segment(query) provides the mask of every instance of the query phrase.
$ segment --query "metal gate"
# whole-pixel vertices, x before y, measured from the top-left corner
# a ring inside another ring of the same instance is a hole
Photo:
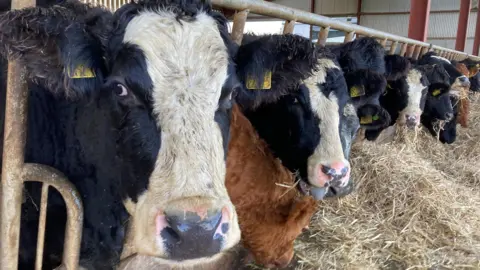
[[[43,183],[41,196],[40,215],[36,260],[36,269],[40,270],[42,265],[43,249],[46,218],[46,209],[49,186],[57,189],[64,199],[67,206],[67,219],[62,268],[71,269],[78,269],[79,254],[83,220],[83,208],[80,195],[75,188],[62,173],[45,165],[24,163],[24,150],[26,139],[26,130],[28,95],[25,68],[15,62],[10,62],[8,68],[8,75],[6,105],[2,173],[0,189],[0,270],[10,270],[17,269],[20,225],[20,214],[24,182],[33,180]],[[215,8],[222,11],[234,11],[231,37],[237,44],[241,44],[245,24],[248,14],[252,13],[286,20],[283,33],[292,33],[296,22],[322,27],[317,40],[317,45],[325,45],[330,29],[338,30],[345,33],[344,42],[349,42],[356,36],[367,36],[377,38],[390,54],[395,54],[397,47],[401,45],[399,55],[416,58],[432,50],[441,56],[451,60],[462,60],[468,58],[480,62],[480,58],[461,52],[352,24],[340,22],[327,17],[260,0],[211,0]],[[93,5],[103,5],[114,11],[131,0],[82,0]],[[35,5],[35,0],[12,0],[12,9],[18,9]]]

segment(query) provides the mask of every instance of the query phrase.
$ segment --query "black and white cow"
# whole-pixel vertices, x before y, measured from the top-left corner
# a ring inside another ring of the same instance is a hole
[[[412,64],[407,58],[396,55],[385,55],[386,71],[385,76],[388,82],[385,92],[380,98],[380,103],[382,107],[386,109],[391,117],[390,125],[397,124],[401,126],[406,126],[412,129],[420,125],[420,117],[423,111],[426,97],[427,90],[429,83],[423,70],[417,66]],[[380,134],[382,129],[368,130],[364,134],[367,140],[375,140]]]
[[[359,125],[353,104],[348,103],[349,98],[343,73],[333,55],[326,48],[316,48],[308,39],[293,35],[270,35],[260,36],[246,35],[236,57],[238,77],[244,84],[243,90],[239,91],[235,99],[262,138],[268,143],[272,151],[288,169],[299,174],[301,180],[300,189],[311,194],[317,199],[351,192],[350,165],[348,161],[351,144]]]
[[[385,53],[384,48],[373,38],[365,37],[344,44],[328,46],[327,47],[334,52],[344,72],[351,99],[360,120],[361,127],[367,130],[386,128],[390,122],[390,116],[386,110],[380,106],[379,97],[384,93],[387,83],[384,75],[386,67],[385,62],[383,57]]]
[[[440,130],[436,124],[439,121],[454,121],[456,126],[456,122],[452,101],[458,101],[457,97],[464,87],[470,88],[470,83],[468,78],[464,75],[448,60],[442,57],[436,56],[435,52],[429,52],[419,59],[419,64],[432,66],[437,69],[441,67],[446,71],[442,72],[436,72],[432,73],[429,69],[427,76],[431,84],[429,88],[429,93],[427,96],[424,113],[422,115],[422,124],[429,129],[432,135],[436,136]],[[443,141],[446,142],[452,143],[455,139],[449,140]],[[453,138],[453,136],[448,137]]]
[[[49,8],[28,8],[0,14],[0,38],[1,50],[26,65],[30,81],[30,99],[26,153],[26,161],[50,165],[66,174],[81,193],[85,214],[81,251],[81,266],[87,269],[114,269],[121,258],[144,257],[143,265],[157,263],[156,267],[192,266],[213,261],[239,242],[240,236],[236,213],[225,188],[225,162],[229,133],[231,94],[237,83],[232,56],[237,48],[229,38],[226,19],[203,1],[187,0],[140,0],[124,5],[114,13],[70,0]],[[33,269],[38,216],[35,206],[38,202],[40,188],[30,183],[26,188],[26,200],[23,206],[21,234],[20,269]],[[62,199],[54,192],[49,203],[43,269],[51,269],[58,266],[62,253],[65,211]]]

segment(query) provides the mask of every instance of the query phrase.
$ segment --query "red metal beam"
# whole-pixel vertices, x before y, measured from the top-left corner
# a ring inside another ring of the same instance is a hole
[[[357,3],[357,24],[360,25],[360,21],[362,10],[362,0],[358,0]]]
[[[317,0],[311,0],[310,12],[313,13],[315,13],[315,1]],[[310,38],[312,41],[313,37],[313,25],[310,25]]]
[[[431,0],[410,0],[411,4],[408,33],[408,37],[417,40],[425,42],[427,39],[428,26],[430,10]]]
[[[455,48],[458,51],[462,51],[462,53],[465,49],[465,46],[467,35],[468,20],[469,18],[472,0],[461,0],[459,17],[458,24],[456,41]]]
[[[472,54],[477,56],[479,55],[480,39],[480,1],[478,1],[477,13],[477,17],[475,34],[474,41],[473,50]]]

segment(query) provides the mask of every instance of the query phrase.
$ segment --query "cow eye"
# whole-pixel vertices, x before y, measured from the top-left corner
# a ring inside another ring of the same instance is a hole
[[[294,104],[298,104],[299,102],[297,98],[294,98],[293,102]]]
[[[121,96],[123,97],[128,95],[128,91],[126,87],[123,85],[119,83],[115,85],[115,89],[114,90],[116,95]]]

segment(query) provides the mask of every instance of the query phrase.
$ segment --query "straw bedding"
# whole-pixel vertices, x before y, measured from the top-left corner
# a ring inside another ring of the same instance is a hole
[[[354,145],[351,157],[352,175],[357,187],[354,193],[344,198],[325,201],[320,203],[320,211],[313,217],[309,231],[305,232],[296,242],[297,263],[295,269],[480,269],[480,102],[472,102],[468,130],[457,126],[457,141],[451,145],[443,145],[424,130],[411,131],[397,130],[395,141],[384,144],[361,142]]]

